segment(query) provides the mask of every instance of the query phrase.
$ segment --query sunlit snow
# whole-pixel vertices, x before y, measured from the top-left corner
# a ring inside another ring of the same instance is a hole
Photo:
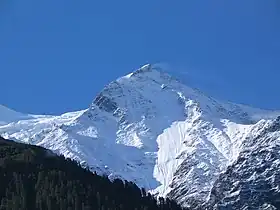
[[[189,188],[188,196],[206,199],[213,183],[221,172],[238,157],[243,141],[251,132],[257,122],[262,119],[266,120],[276,117],[280,112],[266,111],[226,102],[221,102],[187,86],[152,65],[146,65],[136,71],[118,79],[105,87],[96,98],[88,109],[59,116],[40,116],[19,114],[0,105],[0,135],[9,139],[42,146],[87,165],[94,171],[107,174],[111,178],[118,177],[136,182],[139,186],[144,187],[159,195],[165,196],[174,189]]]

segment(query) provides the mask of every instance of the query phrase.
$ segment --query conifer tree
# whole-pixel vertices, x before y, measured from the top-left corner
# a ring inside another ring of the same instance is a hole
[[[152,210],[179,210],[183,209],[173,201],[160,198],[158,204],[155,198],[132,182],[118,179],[111,181],[105,176],[99,176],[95,173],[93,173],[87,168],[83,168],[73,160],[66,159],[62,156],[51,156],[47,155],[49,151],[39,147],[17,143],[0,138],[0,210],[56,210]]]

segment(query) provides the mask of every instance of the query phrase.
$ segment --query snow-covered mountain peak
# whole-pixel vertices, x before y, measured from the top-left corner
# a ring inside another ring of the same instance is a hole
[[[24,119],[28,119],[32,118],[32,116],[27,114],[23,114],[15,111],[4,106],[0,104],[0,125],[6,124],[12,122]]]
[[[150,72],[150,73],[154,71],[155,71],[155,70],[151,64],[148,64],[144,65],[135,71],[121,78],[130,78],[140,74],[142,74]]]
[[[75,159],[98,173],[107,174],[111,178],[118,177],[132,181],[158,195],[171,197],[185,205],[192,203],[203,204],[209,200],[217,202],[211,193],[216,181],[232,164],[236,164],[245,151],[255,149],[256,141],[268,144],[267,138],[273,137],[271,141],[274,145],[279,139],[279,130],[276,118],[280,112],[257,109],[237,104],[217,100],[199,91],[188,86],[165,72],[161,66],[148,64],[129,74],[119,78],[104,87],[87,109],[79,112],[67,113],[60,116],[47,116],[39,118],[33,115],[33,119],[15,121],[0,127],[0,134],[7,138],[43,146],[67,157]]]
[[[162,65],[158,64],[146,64],[135,71],[131,73],[117,79],[117,82],[121,83],[123,82],[127,82],[127,80],[131,81],[135,81],[146,80],[144,81],[149,82],[153,81],[159,83],[170,83],[172,80],[173,82],[177,81],[177,79],[168,74],[166,70]]]
[[[118,114],[121,112],[135,112],[134,116],[138,111],[140,115],[147,114],[143,109],[149,108],[151,113],[153,107],[161,106],[162,108],[162,103],[159,103],[161,99],[168,97],[168,95],[172,95],[178,98],[181,98],[177,81],[170,76],[154,66],[149,64],[144,66],[132,73],[126,76],[120,78],[112,82],[105,87],[97,96],[94,100],[91,108],[99,107],[99,109],[116,114]]]
[[[121,77],[107,85],[97,96],[94,100],[91,109],[98,107],[102,110],[113,113],[118,114],[121,112],[134,112],[134,116],[138,111],[142,115],[146,112],[143,110],[147,105],[150,111],[154,108],[158,111],[161,106],[165,113],[170,113],[170,108],[168,111],[168,103],[162,103],[173,98],[172,101],[176,101],[185,107],[178,108],[186,110],[182,112],[181,111],[180,116],[186,115],[187,106],[196,106],[198,111],[204,114],[203,117],[211,119],[229,119],[239,123],[250,124],[264,118],[274,117],[275,113],[258,109],[254,109],[243,105],[220,101],[208,96],[199,90],[188,87],[177,79],[165,72],[163,68],[159,65],[154,65],[148,64],[125,76]]]

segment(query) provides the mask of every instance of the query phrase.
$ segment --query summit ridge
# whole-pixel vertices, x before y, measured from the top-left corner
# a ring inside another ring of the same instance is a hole
[[[76,160],[98,173],[108,175],[111,179],[120,178],[135,182],[136,184],[149,190],[156,195],[174,198],[182,205],[197,208],[202,205],[209,209],[226,207],[235,209],[239,209],[254,205],[258,207],[270,202],[269,198],[261,200],[255,192],[248,193],[242,189],[246,186],[242,183],[237,184],[236,176],[245,182],[250,176],[249,188],[260,182],[264,185],[263,192],[268,191],[274,195],[280,192],[276,188],[268,189],[265,185],[276,186],[280,173],[274,170],[278,163],[275,157],[279,155],[278,145],[280,145],[280,131],[277,122],[279,111],[269,111],[218,100],[190,87],[174,78],[156,65],[147,64],[139,69],[108,84],[95,98],[87,109],[58,116],[34,117],[30,119],[17,119],[0,126],[0,135],[8,139],[42,146],[52,150],[57,153]],[[262,179],[260,175],[253,176],[258,172],[253,165],[260,150],[260,158],[267,156],[262,163],[270,172],[270,180]],[[225,187],[221,187],[220,183],[227,183]],[[243,176],[246,171],[249,175]]]

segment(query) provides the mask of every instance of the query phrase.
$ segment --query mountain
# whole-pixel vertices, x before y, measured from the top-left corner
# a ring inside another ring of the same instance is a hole
[[[0,125],[3,125],[11,122],[25,119],[29,119],[33,117],[30,115],[28,115],[20,113],[17,112],[5,107],[1,105],[0,106]]]
[[[193,89],[166,73],[157,65],[146,65],[135,71],[108,84],[96,97],[88,109],[59,116],[33,117],[32,119],[15,121],[0,127],[0,135],[13,140],[41,146],[79,162],[84,166],[89,166],[92,171],[108,175],[110,179],[119,178],[132,181],[156,195],[175,199],[184,206],[196,208],[200,206],[211,209],[239,209],[265,205],[277,206],[279,202],[273,203],[266,197],[271,195],[279,197],[278,182],[277,160],[279,139],[277,130],[268,127],[277,127],[277,117],[280,111],[268,111],[214,99],[197,90]],[[261,182],[263,186],[258,190],[253,187]],[[259,163],[265,172],[258,170]],[[260,151],[265,151],[265,159]],[[269,169],[270,175],[266,174]]]
[[[57,156],[50,151],[36,146],[27,145],[5,140],[0,137],[0,209],[3,210],[60,210],[156,210],[164,209],[169,210],[183,210],[175,202],[169,199],[160,199],[159,203],[149,194],[143,189],[138,188],[134,183],[117,179],[112,182],[106,177],[99,176],[86,169],[81,168],[77,163],[69,159],[66,159],[62,156]]]
[[[214,207],[220,209],[226,208],[229,209],[243,209],[245,204],[251,208],[248,209],[280,209],[280,151],[280,146],[279,142],[280,138],[280,117],[275,118],[277,119],[268,121],[262,120],[253,126],[252,126],[250,134],[243,140],[240,152],[237,159],[221,174],[215,182],[211,190],[209,202],[210,209]]]

